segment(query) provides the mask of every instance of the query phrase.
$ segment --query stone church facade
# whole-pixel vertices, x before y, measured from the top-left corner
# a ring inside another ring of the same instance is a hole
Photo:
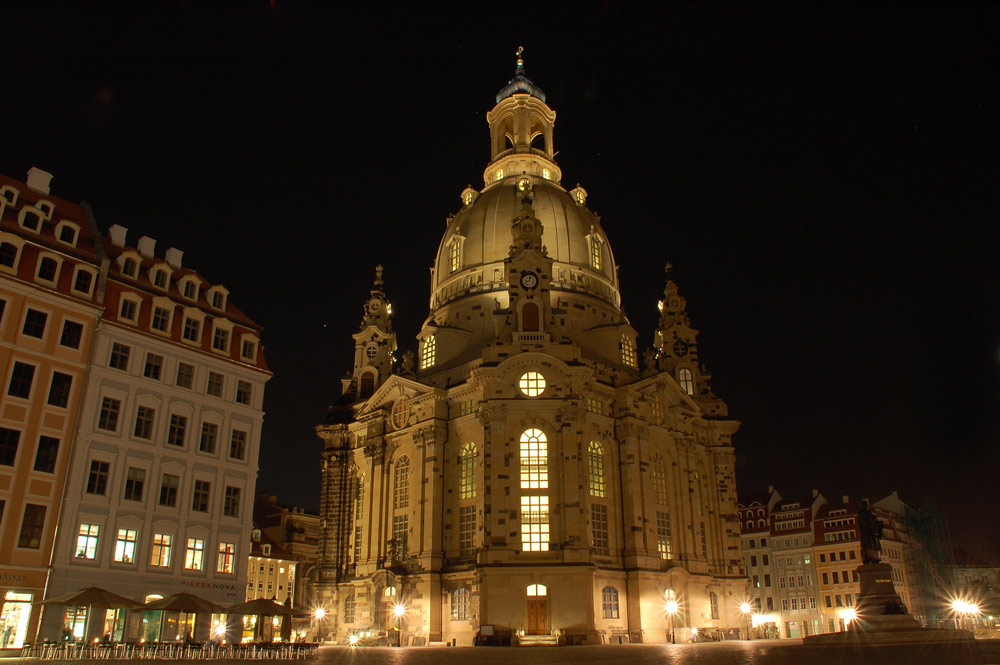
[[[363,322],[355,336],[354,369],[317,433],[323,441],[320,560],[314,598],[328,612],[318,627],[322,638],[345,642],[353,634],[383,636],[391,643],[452,642],[463,645],[547,639],[580,643],[689,641],[694,630],[712,633],[741,628],[746,585],[738,527],[732,436],[738,429],[699,361],[697,339],[676,284],[668,278],[653,350],[637,354],[636,334],[621,309],[616,263],[599,217],[587,208],[584,188],[563,189],[553,146],[554,113],[518,61],[518,70],[488,114],[492,153],[483,189],[462,191],[462,207],[450,219],[433,265],[430,313],[418,335],[419,350],[395,362],[396,340],[380,267],[365,306]]]

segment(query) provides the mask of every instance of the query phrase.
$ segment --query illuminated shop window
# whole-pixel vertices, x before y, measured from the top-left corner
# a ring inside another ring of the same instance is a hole
[[[538,372],[531,371],[525,373],[520,377],[518,385],[521,392],[528,397],[536,397],[542,394],[546,387],[546,381],[543,375]]]

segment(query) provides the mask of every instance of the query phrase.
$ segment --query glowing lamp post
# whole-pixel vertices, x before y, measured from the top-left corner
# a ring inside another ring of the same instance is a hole
[[[678,604],[676,600],[668,600],[665,605],[665,610],[668,616],[670,640],[671,644],[675,643],[674,625],[675,617],[679,609]]]
[[[746,631],[748,641],[750,638],[750,615],[752,611],[752,608],[749,602],[742,602],[740,607],[740,611],[743,615],[746,625]]]
[[[401,648],[401,620],[405,613],[405,607],[401,604],[396,604],[393,608],[393,613],[396,620],[397,646]]]
[[[312,615],[314,619],[314,633],[318,642],[319,640],[319,635],[320,631],[319,629],[320,623],[326,615],[326,609],[322,607],[319,607],[314,610]]]

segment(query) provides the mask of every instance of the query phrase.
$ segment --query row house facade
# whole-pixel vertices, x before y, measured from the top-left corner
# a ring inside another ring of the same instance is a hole
[[[86,388],[88,365],[102,308],[98,298],[101,264],[95,249],[96,227],[85,208],[49,194],[50,174],[33,167],[25,183],[0,175],[0,370],[4,371],[0,397],[0,594],[0,650],[19,648],[37,622],[39,607],[33,604],[43,598],[74,434],[80,414],[80,400]]]
[[[142,236],[134,246],[126,244],[127,229],[115,224],[102,236],[88,209],[49,195],[50,175],[33,168],[26,183],[0,176],[0,313],[5,384],[0,414],[0,569],[6,588],[2,618],[6,649],[35,638],[60,639],[67,628],[79,638],[116,632],[115,637],[147,638],[137,620],[128,626],[101,611],[88,622],[81,612],[53,606],[40,613],[36,601],[95,585],[138,600],[148,600],[182,591],[192,591],[225,605],[243,600],[260,437],[264,386],[271,375],[264,361],[259,327],[229,301],[227,290],[181,264],[182,253],[173,247],[158,257],[153,239]]]
[[[749,596],[758,636],[793,638],[846,630],[854,618],[860,588],[856,570],[862,563],[858,515],[862,502],[845,496],[833,504],[815,489],[808,498],[785,500],[772,486],[765,495],[745,500],[739,507],[745,557],[750,578]],[[891,565],[893,582],[903,602],[917,619],[924,621],[922,596],[914,574],[914,542],[897,515],[876,503],[871,508],[883,525],[881,561]]]

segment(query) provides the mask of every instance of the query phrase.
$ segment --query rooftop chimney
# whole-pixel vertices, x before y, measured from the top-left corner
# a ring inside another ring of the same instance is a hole
[[[813,499],[817,497],[819,493],[818,489],[812,489],[811,491]]]
[[[769,495],[773,493],[774,491],[774,487],[773,485],[769,485],[767,486],[768,490],[768,493]]]
[[[846,504],[849,503],[849,499],[850,501],[849,495],[842,495],[842,503]]]
[[[165,258],[170,266],[176,269],[180,269],[182,266],[182,261],[183,251],[172,247],[165,252]]]
[[[155,254],[155,248],[156,240],[147,236],[143,236],[139,239],[137,247],[141,255],[148,257],[153,257]]]
[[[108,235],[110,236],[112,244],[119,247],[124,247],[125,245],[128,229],[117,224],[115,224],[108,229]]]
[[[50,182],[53,176],[47,172],[34,166],[27,171],[27,186],[33,190],[48,195],[50,192]]]

